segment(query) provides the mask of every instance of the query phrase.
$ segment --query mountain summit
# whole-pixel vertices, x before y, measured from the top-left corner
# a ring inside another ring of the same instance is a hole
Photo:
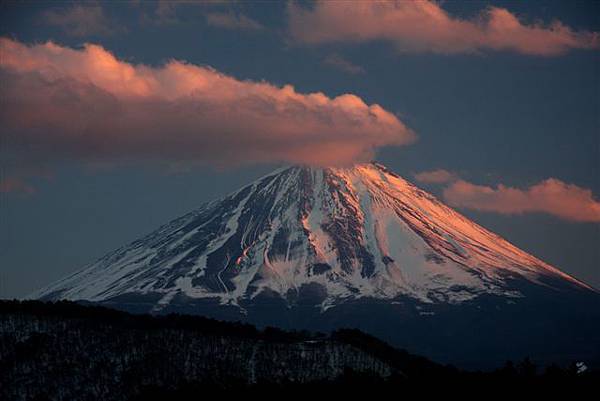
[[[488,293],[514,298],[522,295],[508,283],[515,276],[542,285],[549,279],[558,279],[575,287],[589,288],[582,283],[528,254],[449,208],[430,195],[378,164],[364,164],[349,168],[325,168],[288,167],[268,175],[218,201],[210,203],[162,227],[155,232],[106,256],[77,273],[41,291],[38,297],[96,301],[107,300],[123,294],[160,295],[155,309],[160,309],[177,298],[215,298],[224,304],[238,305],[264,292],[276,293],[285,299],[303,286],[312,286],[321,293],[323,310],[356,298],[392,299],[401,296],[411,297],[420,301],[458,303]]]
[[[211,202],[188,214],[171,222],[145,237],[111,253],[74,274],[36,293],[34,297],[48,300],[65,299],[102,303],[135,311],[200,313],[218,317],[247,319],[257,323],[324,329],[340,326],[355,325],[400,344],[394,330],[382,332],[378,327],[399,325],[406,329],[416,322],[428,321],[460,311],[460,317],[469,316],[474,310],[508,308],[514,304],[530,305],[532,300],[547,304],[539,300],[590,297],[597,303],[597,294],[592,288],[525,252],[463,216],[379,164],[373,163],[346,168],[289,167],[280,169],[219,200]],[[374,309],[394,318],[394,322],[372,322]]]

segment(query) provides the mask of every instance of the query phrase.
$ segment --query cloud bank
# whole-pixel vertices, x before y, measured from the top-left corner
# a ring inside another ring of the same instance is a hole
[[[600,222],[600,203],[593,198],[592,191],[575,185],[566,183],[554,178],[550,178],[523,190],[505,186],[501,184],[495,188],[477,185],[461,180],[455,182],[443,190],[443,196],[446,202],[452,206],[504,214],[543,213],[551,214],[563,219],[578,222]]]
[[[371,158],[376,148],[387,145],[402,145],[411,142],[416,136],[396,116],[376,104],[368,105],[358,96],[347,94],[331,98],[322,93],[299,94],[291,85],[280,87],[268,83],[238,80],[210,68],[173,60],[162,66],[155,67],[124,62],[100,46],[89,44],[80,49],[73,49],[50,42],[30,45],[6,38],[0,38],[0,78],[3,83],[3,106],[0,111],[2,141],[8,151],[32,162],[71,160],[89,162],[150,161],[155,160],[170,163],[209,163],[220,166],[257,162],[284,162],[323,165],[344,165]]]
[[[292,1],[288,6],[289,28],[292,39],[307,44],[318,44],[338,42],[356,42],[385,41],[393,43],[398,50],[404,52],[428,52],[446,54],[475,52],[482,50],[494,50],[511,51],[530,55],[553,56],[562,54],[572,49],[584,49],[599,48],[599,38],[597,33],[575,31],[559,21],[555,21],[548,25],[540,23],[525,24],[516,16],[504,8],[488,7],[478,17],[471,19],[462,19],[451,16],[434,1],[372,1],[340,2],[317,0],[313,7],[305,8]]]

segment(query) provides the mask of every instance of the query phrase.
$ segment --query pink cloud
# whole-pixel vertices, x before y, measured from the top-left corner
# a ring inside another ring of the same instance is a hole
[[[477,185],[461,180],[455,182],[444,190],[443,195],[446,202],[452,206],[504,214],[517,214],[537,212],[551,214],[566,220],[582,222],[600,222],[600,202],[595,200],[591,190],[568,184],[554,178],[550,178],[523,190],[505,186],[501,184],[495,188]]]
[[[489,49],[512,51],[524,54],[550,56],[561,54],[571,49],[585,49],[598,48],[599,43],[598,34],[589,32],[577,32],[558,21],[546,25],[539,23],[526,24],[506,9],[495,7],[489,7],[476,18],[470,19],[453,18],[434,1],[378,1],[338,2],[318,0],[311,9],[305,8],[293,2],[288,4],[289,26],[290,34],[296,41],[311,44],[339,42],[364,42],[380,40],[393,43],[400,52],[429,52],[446,54],[472,52]]]
[[[376,104],[367,105],[358,95],[346,94],[332,98],[322,93],[299,93],[290,85],[280,87],[268,83],[239,80],[210,68],[173,60],[159,67],[124,62],[100,46],[89,44],[80,49],[71,49],[51,42],[29,45],[5,38],[0,38],[0,77],[3,83],[3,106],[0,110],[0,133],[7,149],[35,162],[43,161],[80,160],[88,163],[155,160],[170,163],[210,163],[218,166],[256,162],[285,162],[323,165],[346,164],[371,158],[377,147],[388,145],[405,145],[416,137],[396,116]]]
[[[436,169],[438,170],[425,171],[418,173],[414,174],[415,179],[420,182],[425,183],[429,183],[440,184],[452,182],[458,178],[456,174],[443,169]]]

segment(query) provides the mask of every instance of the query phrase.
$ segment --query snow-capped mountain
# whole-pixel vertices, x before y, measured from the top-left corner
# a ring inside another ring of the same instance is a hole
[[[322,329],[338,326],[357,326],[400,345],[416,344],[414,351],[444,359],[426,347],[444,338],[431,339],[423,351],[419,334],[437,318],[446,330],[449,319],[455,325],[474,311],[505,311],[510,322],[534,300],[540,305],[581,294],[599,301],[595,290],[518,248],[463,216],[379,164],[372,163],[346,168],[286,167],[263,177],[235,192],[171,222],[145,237],[111,253],[72,275],[36,293],[33,297],[48,300],[64,299],[97,302],[135,311],[160,313],[175,312],[198,313],[221,318],[246,319],[255,323]],[[477,330],[472,322],[463,324],[464,330]],[[521,304],[520,309],[509,312],[512,304]],[[461,333],[461,341],[468,337]]]
[[[71,276],[41,291],[36,297],[97,301],[107,300],[125,293],[160,294],[156,309],[169,304],[177,296],[196,298],[218,298],[221,303],[239,305],[241,300],[251,300],[264,291],[274,292],[284,297],[306,284],[317,284],[324,294],[322,308],[329,308],[346,300],[367,297],[388,299],[403,295],[425,302],[463,302],[486,292],[516,298],[522,294],[507,285],[506,278],[517,275],[541,285],[546,277],[563,279],[575,286],[587,286],[521,250],[442,204],[432,196],[377,164],[365,164],[346,169],[290,167],[275,172],[218,201],[210,203],[162,227],[155,232],[106,256]]]

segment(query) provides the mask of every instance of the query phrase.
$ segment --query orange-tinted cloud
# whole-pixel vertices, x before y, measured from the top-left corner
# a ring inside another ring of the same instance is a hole
[[[323,93],[300,94],[290,85],[279,87],[268,83],[239,80],[208,67],[202,67],[174,60],[160,67],[131,64],[120,60],[99,45],[87,44],[82,49],[72,49],[49,42],[43,44],[27,45],[7,38],[0,38],[0,72],[3,85],[3,106],[0,110],[2,143],[11,150],[31,159],[80,159],[86,162],[152,160],[165,161],[169,163],[198,162],[226,165],[254,162],[284,162],[318,164],[347,164],[371,158],[376,147],[387,145],[402,145],[414,140],[414,134],[394,115],[376,104],[368,105],[359,97],[348,93],[331,99]]]
[[[413,174],[416,180],[423,183],[442,184],[451,182],[457,179],[458,177],[456,174],[443,169],[436,169],[438,170],[424,171],[419,173]]]
[[[518,214],[535,212],[551,214],[566,220],[582,222],[600,222],[600,202],[595,200],[591,190],[568,184],[554,178],[550,178],[524,190],[500,185],[495,188],[477,185],[461,180],[455,182],[444,190],[443,195],[446,202],[452,206],[489,212],[495,212],[503,214]]]
[[[597,48],[599,44],[598,34],[589,32],[577,32],[558,21],[546,25],[539,23],[526,24],[506,9],[490,6],[475,19],[462,19],[451,16],[437,3],[432,1],[374,1],[338,2],[319,0],[309,9],[292,2],[288,8],[290,34],[296,41],[311,44],[338,42],[364,42],[380,40],[393,43],[400,52],[429,52],[446,54],[472,52],[486,49],[512,51],[524,54],[550,56],[561,54],[571,49],[584,49]]]

